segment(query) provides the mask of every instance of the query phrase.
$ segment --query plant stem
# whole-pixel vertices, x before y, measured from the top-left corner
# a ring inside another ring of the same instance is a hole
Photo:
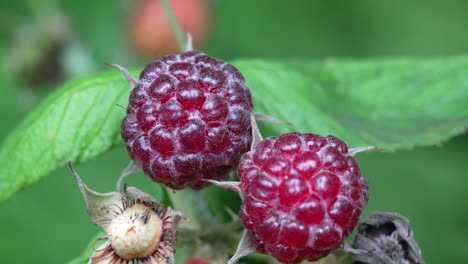
[[[184,51],[186,48],[185,38],[182,30],[177,22],[177,20],[168,2],[168,0],[160,0],[160,2],[168,19],[177,42],[179,47],[181,51]]]

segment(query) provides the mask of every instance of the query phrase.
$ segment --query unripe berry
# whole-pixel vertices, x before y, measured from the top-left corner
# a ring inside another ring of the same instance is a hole
[[[163,8],[159,0],[137,0],[129,18],[128,31],[128,38],[132,47],[139,55],[151,58],[158,56],[180,52],[175,37]],[[176,18],[178,23],[184,32],[189,33],[193,36],[195,47],[199,47],[206,37],[208,30],[210,17],[209,7],[206,0],[168,0],[169,4]]]
[[[158,246],[163,232],[163,222],[155,212],[151,210],[143,204],[136,204],[127,209],[111,221],[108,232],[109,240],[113,249],[116,251],[116,254],[125,259],[143,258],[152,254]]]
[[[182,216],[180,212],[174,211],[169,207],[162,209],[153,197],[134,187],[127,187],[123,195],[119,192],[105,193],[98,193],[88,188],[83,182],[78,174],[70,165],[71,170],[75,176],[86,203],[87,210],[94,223],[105,230],[107,234],[98,240],[106,240],[100,247],[95,250],[88,263],[95,264],[108,264],[135,263],[140,262],[148,264],[171,264],[175,263],[173,243],[176,239],[178,223]]]

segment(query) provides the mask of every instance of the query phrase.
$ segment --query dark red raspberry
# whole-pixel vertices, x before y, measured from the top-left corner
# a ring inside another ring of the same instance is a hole
[[[209,184],[201,179],[223,179],[239,160],[242,154],[248,151],[252,140],[250,118],[252,105],[250,93],[240,72],[233,66],[196,51],[190,51],[177,55],[169,55],[149,65],[141,72],[138,86],[131,92],[127,114],[122,125],[122,135],[130,155],[134,162],[142,165],[144,172],[155,181],[176,189],[188,187],[196,189],[202,188]]]
[[[241,180],[241,189],[244,199],[240,212],[241,222],[252,234],[251,241],[258,252],[268,254],[285,263],[298,263],[304,260],[315,261],[325,256],[333,249],[337,248],[353,230],[368,200],[368,190],[367,181],[361,175],[360,170],[353,156],[356,152],[349,150],[344,142],[333,136],[322,137],[312,134],[291,133],[276,137],[268,138],[262,141],[251,151],[243,155],[239,164],[238,173]]]

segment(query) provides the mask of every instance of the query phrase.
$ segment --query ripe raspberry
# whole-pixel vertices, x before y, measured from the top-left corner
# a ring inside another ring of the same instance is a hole
[[[242,154],[248,151],[252,140],[250,118],[252,107],[251,97],[243,77],[235,67],[196,51],[189,51],[178,55],[169,55],[149,65],[141,72],[138,86],[131,92],[127,114],[122,125],[122,135],[130,155],[134,162],[142,165],[143,171],[155,181],[175,189],[190,188],[199,189],[209,185],[201,179],[223,179],[239,160]]]
[[[205,260],[201,258],[192,258],[188,260],[187,264],[207,264],[209,263]]]
[[[252,234],[251,241],[258,252],[271,255],[284,263],[298,263],[304,260],[315,261],[325,256],[333,249],[337,248],[353,230],[368,200],[368,190],[367,181],[361,175],[360,170],[353,155],[363,149],[349,149],[344,142],[333,136],[322,137],[312,134],[289,133],[281,136],[268,138],[262,141],[251,151],[243,155],[239,165],[238,172],[241,182],[240,187],[244,199],[240,213],[242,223]]]

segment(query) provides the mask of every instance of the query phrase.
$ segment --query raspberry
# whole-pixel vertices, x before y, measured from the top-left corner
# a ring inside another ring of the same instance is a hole
[[[207,264],[209,263],[205,260],[201,258],[192,258],[188,260],[187,264]]]
[[[238,173],[241,181],[240,188],[244,199],[240,211],[241,220],[246,229],[252,233],[251,242],[258,252],[271,255],[284,263],[298,263],[304,260],[315,261],[325,256],[332,250],[338,247],[354,228],[368,200],[368,190],[367,181],[361,175],[360,170],[353,155],[365,148],[349,149],[344,142],[333,136],[322,137],[314,134],[288,133],[279,137],[271,137],[262,141],[251,151],[243,155],[239,164]]]
[[[140,0],[138,1],[132,1],[131,8],[129,14],[127,28],[127,36],[131,48],[139,55],[150,58],[164,54],[178,53],[179,48],[163,6],[160,1],[150,0]],[[179,25],[183,25],[183,32],[190,32],[193,37],[194,45],[198,47],[204,43],[209,32],[211,21],[211,3],[207,0],[167,0]]]
[[[199,189],[209,185],[204,179],[222,179],[227,177],[228,173],[238,162],[242,154],[248,151],[252,140],[250,119],[252,104],[250,93],[241,74],[234,66],[215,59],[197,51],[189,51],[178,55],[169,55],[147,66],[140,74],[138,84],[132,91],[126,116],[122,124],[122,136],[126,144],[129,154],[136,164],[141,165],[145,173],[155,181],[166,185],[174,189],[190,188]]]

